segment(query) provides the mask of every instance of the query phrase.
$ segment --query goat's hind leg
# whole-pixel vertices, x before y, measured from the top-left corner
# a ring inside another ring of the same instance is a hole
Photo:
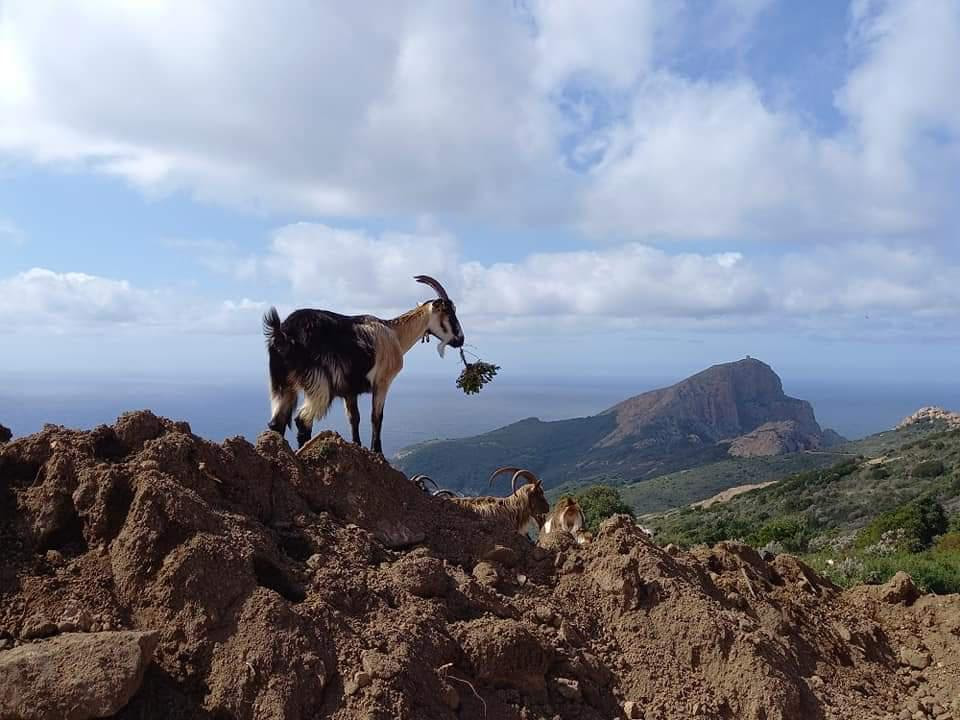
[[[271,388],[271,419],[268,424],[268,428],[273,431],[278,432],[281,436],[284,435],[286,428],[290,426],[294,408],[296,404],[297,396],[295,389],[291,388],[286,388],[278,390]]]
[[[323,418],[328,411],[331,401],[329,386],[326,382],[321,380],[305,391],[304,402],[297,414],[295,421],[298,429],[297,438],[299,449],[309,440],[312,434],[312,428],[315,417]]]

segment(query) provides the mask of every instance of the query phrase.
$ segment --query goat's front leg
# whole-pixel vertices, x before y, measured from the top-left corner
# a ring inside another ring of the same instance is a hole
[[[375,387],[373,391],[371,425],[372,423],[372,432],[371,449],[382,456],[381,432],[383,417],[383,411],[386,395],[386,391]]]
[[[344,398],[344,402],[346,415],[350,425],[352,433],[352,442],[361,446],[361,440],[359,430],[360,419],[357,396],[353,395]]]

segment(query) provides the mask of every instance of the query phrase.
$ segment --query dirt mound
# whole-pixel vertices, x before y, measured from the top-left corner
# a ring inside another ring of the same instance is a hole
[[[630,718],[893,718],[916,705],[916,717],[960,717],[960,597],[915,597],[901,577],[895,586],[842,592],[795,559],[784,555],[768,563],[749,547],[729,543],[691,554],[658,547],[625,517],[608,520],[588,546],[557,540],[544,549],[443,499],[426,496],[380,459],[330,433],[299,457],[275,433],[264,433],[254,445],[238,437],[215,445],[193,435],[188,426],[138,411],[88,433],[53,427],[0,447],[0,674],[9,648],[31,643],[48,652],[64,633],[144,631],[157,643],[139,689],[115,718],[549,718],[595,719]],[[14,698],[0,707],[0,717],[18,717]]]

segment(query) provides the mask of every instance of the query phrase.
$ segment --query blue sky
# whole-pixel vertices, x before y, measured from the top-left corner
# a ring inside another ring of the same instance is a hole
[[[391,2],[372,11],[335,2],[199,3],[153,0],[0,0],[0,373],[160,375],[187,378],[258,378],[266,366],[258,318],[272,304],[285,311],[304,306],[390,315],[428,298],[412,274],[436,275],[456,298],[469,343],[512,375],[672,377],[750,353],[795,378],[891,380],[952,378],[960,346],[960,250],[957,242],[960,110],[960,0],[820,0]],[[418,347],[407,358],[411,374],[454,375],[454,361]]]

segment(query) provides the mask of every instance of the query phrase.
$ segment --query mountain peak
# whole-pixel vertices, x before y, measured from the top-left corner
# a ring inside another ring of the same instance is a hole
[[[625,400],[606,412],[617,415],[616,429],[600,442],[605,446],[629,441],[633,438],[648,436],[652,431],[661,435],[665,432],[678,438],[687,437],[696,442],[708,443],[737,437],[751,432],[766,423],[792,421],[801,435],[819,438],[821,431],[808,402],[785,396],[780,378],[766,363],[748,356],[742,360],[715,365],[671,386],[641,394]]]

